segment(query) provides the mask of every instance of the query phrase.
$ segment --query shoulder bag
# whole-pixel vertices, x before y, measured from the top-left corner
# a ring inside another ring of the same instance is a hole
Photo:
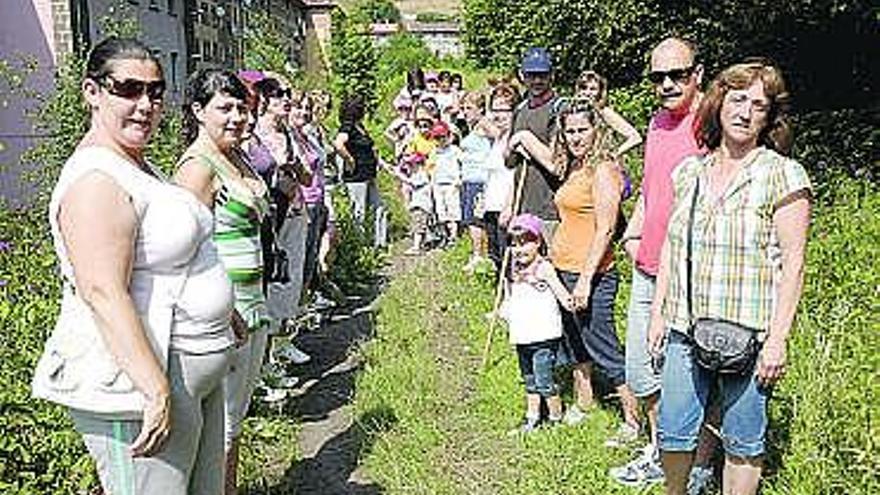
[[[699,196],[700,176],[697,176],[690,207],[687,232],[686,268],[687,308],[689,323],[689,336],[693,345],[693,356],[696,363],[702,368],[722,374],[745,375],[752,371],[760,349],[758,338],[759,331],[730,321],[714,318],[693,318],[693,281],[692,277],[693,265],[692,259],[694,219],[697,200]]]

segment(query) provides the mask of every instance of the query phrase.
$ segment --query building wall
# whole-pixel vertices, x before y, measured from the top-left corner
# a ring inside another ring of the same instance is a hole
[[[188,25],[189,64],[190,71],[208,67],[220,67],[238,71],[243,66],[244,32],[246,5],[242,0],[192,0],[189,6]]]
[[[187,50],[184,31],[185,14],[184,9],[184,0],[126,0],[124,4],[128,14],[137,17],[141,30],[139,38],[157,54],[162,64],[168,84],[168,92],[165,98],[171,103],[179,103],[182,99],[185,86]],[[119,5],[119,0],[88,0],[89,22],[89,37],[93,45],[106,36],[102,29],[100,19],[105,16],[119,15],[115,8]]]
[[[3,4],[0,16],[0,58],[19,68],[16,72],[25,74],[22,63],[25,58],[36,63],[35,70],[29,73],[24,86],[40,96],[51,93],[55,68],[55,24],[53,20],[53,2],[49,0],[1,0]],[[10,93],[4,82],[0,81],[0,198],[17,205],[29,196],[29,191],[21,181],[22,165],[20,161],[21,154],[41,138],[35,131],[26,114],[37,106],[34,100],[19,93]]]

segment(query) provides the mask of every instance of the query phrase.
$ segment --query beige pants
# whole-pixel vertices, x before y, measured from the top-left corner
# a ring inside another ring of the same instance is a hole
[[[141,421],[116,419],[110,416],[77,410],[69,410],[74,422],[96,464],[102,487],[110,495],[164,495],[223,494],[225,461],[224,446],[224,398],[223,379],[228,370],[229,354],[224,352],[199,355],[170,352],[168,374],[171,384],[171,431],[165,446],[155,456],[132,458],[128,449],[141,430]]]

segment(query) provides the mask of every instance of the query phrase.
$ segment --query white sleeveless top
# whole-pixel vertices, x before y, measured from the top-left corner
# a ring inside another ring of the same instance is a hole
[[[87,173],[95,171],[108,175],[130,196],[138,221],[129,291],[153,349],[163,366],[167,366],[168,349],[196,353],[219,352],[231,347],[233,339],[229,323],[233,305],[232,286],[218,257],[212,241],[213,219],[211,212],[188,191],[142,171],[124,158],[106,148],[88,147],[77,150],[65,164],[52,195],[49,208],[49,217],[54,244],[64,282],[60,316],[36,369],[33,385],[33,395],[71,407],[99,413],[122,413],[138,417],[143,407],[143,397],[117,365],[105,346],[90,309],[76,293],[73,269],[67,256],[57,219],[61,202],[69,187]]]
[[[547,283],[528,276],[526,280],[512,281],[509,285],[509,293],[506,311],[508,321],[510,342],[514,344],[527,344],[555,339],[562,336],[562,321],[561,314],[556,297]]]

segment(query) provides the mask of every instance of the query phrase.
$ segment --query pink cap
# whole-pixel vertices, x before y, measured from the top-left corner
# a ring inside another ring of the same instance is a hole
[[[540,238],[542,237],[542,228],[543,224],[541,219],[530,213],[524,213],[518,215],[511,220],[508,228],[508,232],[512,233],[515,231],[523,231],[528,232]]]
[[[253,84],[265,78],[265,74],[261,71],[257,70],[242,70],[238,72],[238,77],[243,81],[249,84]]]
[[[430,71],[425,73],[424,78],[425,81],[434,80],[436,81],[440,79],[437,73],[432,71]]]
[[[448,136],[450,133],[450,129],[447,123],[439,119],[433,126],[430,131],[430,136],[434,138],[439,138]]]

